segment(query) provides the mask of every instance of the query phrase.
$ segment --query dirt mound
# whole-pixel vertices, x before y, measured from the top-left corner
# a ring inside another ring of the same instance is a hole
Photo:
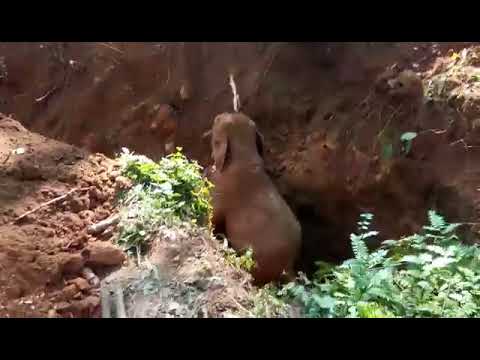
[[[58,312],[65,316],[91,315],[91,311],[98,309],[98,295],[86,279],[82,280],[85,266],[92,266],[90,258],[95,255],[88,248],[96,239],[86,233],[87,226],[105,218],[111,214],[114,191],[114,162],[101,155],[91,155],[72,146],[58,142],[28,131],[18,122],[8,117],[0,115],[0,282],[0,316],[54,316]]]
[[[229,265],[226,261],[220,243],[212,238],[209,232],[185,223],[178,226],[170,227],[162,226],[152,244],[152,249],[138,266],[133,265],[113,273],[105,278],[103,287],[114,295],[119,287],[125,295],[125,309],[127,317],[150,317],[161,318],[182,317],[197,318],[250,316],[251,312],[254,290],[251,284],[251,276],[244,271]]]

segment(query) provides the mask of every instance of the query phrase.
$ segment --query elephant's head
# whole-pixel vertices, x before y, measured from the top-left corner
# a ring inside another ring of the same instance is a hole
[[[231,163],[242,164],[257,164],[262,162],[263,156],[263,137],[258,130],[254,122],[247,116],[241,113],[225,113],[217,116],[214,120],[211,135],[212,156],[217,170],[221,172],[227,168]]]

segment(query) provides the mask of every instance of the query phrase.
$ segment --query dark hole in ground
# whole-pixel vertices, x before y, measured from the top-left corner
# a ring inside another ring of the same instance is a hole
[[[296,270],[304,273],[310,277],[317,269],[316,262],[321,261],[338,264],[352,256],[349,239],[349,234],[355,229],[345,224],[340,224],[319,213],[318,209],[313,205],[303,205],[296,207],[292,207],[302,228],[302,246],[301,253],[296,265]]]
[[[474,203],[469,197],[454,186],[436,186],[429,190],[428,198],[432,198],[419,207],[418,211],[411,213],[398,208],[398,197],[389,192],[385,192],[381,202],[370,203],[371,211],[358,208],[359,199],[342,196],[328,198],[327,193],[320,196],[311,196],[311,200],[306,201],[303,197],[301,206],[294,198],[286,198],[302,227],[302,246],[301,253],[296,265],[296,270],[304,273],[310,277],[317,269],[316,262],[321,261],[338,264],[349,258],[353,257],[351,246],[350,234],[357,233],[357,222],[362,212],[371,212],[375,216],[370,229],[380,231],[377,237],[367,240],[367,246],[372,250],[380,246],[381,242],[388,239],[398,239],[422,231],[422,226],[428,224],[427,213],[429,209],[434,210],[450,223],[465,223],[457,231],[457,235],[466,243],[477,243],[480,224],[471,222],[476,218]],[[417,197],[425,197],[424,193],[418,192]],[[318,198],[324,200],[316,202]],[[408,205],[405,209],[411,209]]]

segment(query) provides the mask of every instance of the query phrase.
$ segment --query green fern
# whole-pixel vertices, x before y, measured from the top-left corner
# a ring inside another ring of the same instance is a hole
[[[375,236],[379,233],[375,231],[368,231],[370,225],[374,215],[366,213],[368,214],[361,214],[358,224],[360,235],[354,234],[350,234],[351,243],[353,252],[357,260],[367,262],[369,258],[369,253],[368,248],[365,241],[370,238]]]
[[[431,210],[429,211],[428,212],[428,217],[430,224],[432,228],[437,230],[440,231],[445,227],[446,223],[443,217],[436,213],[435,211]]]
[[[368,231],[373,218],[371,214],[362,215],[359,222],[359,233],[351,236],[352,247],[355,257],[329,270],[325,267],[315,274],[313,281],[302,279],[284,288],[280,293],[300,303],[306,317],[480,317],[480,249],[476,246],[462,245],[455,231],[461,224],[450,224],[440,215],[434,211],[428,211],[429,224],[423,227],[423,231],[396,241],[390,240],[384,242],[381,248],[369,253],[366,240],[378,234],[374,231]]]

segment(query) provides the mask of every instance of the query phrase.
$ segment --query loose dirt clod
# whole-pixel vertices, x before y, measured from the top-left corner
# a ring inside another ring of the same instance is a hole
[[[87,280],[83,278],[79,277],[69,281],[67,282],[73,284],[81,291],[86,291],[90,289],[91,287],[91,286]]]
[[[99,267],[112,266],[121,265],[126,258],[124,252],[119,248],[110,243],[106,242],[99,242],[98,241],[89,243],[86,247],[87,256],[86,264],[94,268]]]

